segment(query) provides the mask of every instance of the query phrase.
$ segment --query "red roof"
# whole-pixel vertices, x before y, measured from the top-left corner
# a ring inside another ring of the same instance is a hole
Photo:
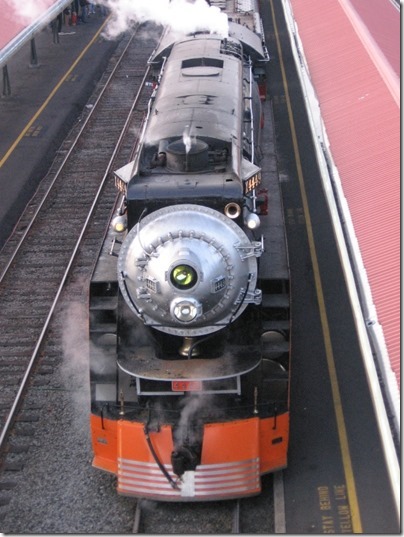
[[[0,0],[0,50],[2,49],[20,33],[37,19],[41,17],[52,5],[56,3],[55,0],[41,0],[41,2],[18,2],[7,0]]]
[[[369,1],[357,0],[350,0],[353,7],[365,25],[368,31],[377,44],[396,74],[400,77],[400,45],[399,41],[400,31],[400,15],[398,9],[394,7],[391,0],[387,3],[386,0],[373,0]]]
[[[400,370],[400,113],[399,90],[400,46],[400,11],[390,0],[290,0],[313,84],[317,95],[330,144],[330,149],[340,177],[344,194],[347,201],[360,251],[369,282],[378,319],[383,331],[391,366],[399,384]]]

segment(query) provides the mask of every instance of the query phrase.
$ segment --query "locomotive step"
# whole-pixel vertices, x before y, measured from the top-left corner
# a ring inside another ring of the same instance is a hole
[[[266,344],[262,352],[262,357],[272,359],[274,354],[288,353],[289,351],[289,342],[287,341],[279,341],[275,342],[272,342],[268,344]]]
[[[99,333],[112,334],[116,334],[116,323],[100,323],[90,327],[90,333]]]
[[[265,321],[263,324],[263,332],[272,331],[282,331],[289,332],[290,328],[290,321],[288,320],[273,320],[269,321]]]
[[[264,294],[262,300],[262,306],[265,308],[289,308],[290,305],[289,300],[289,294]]]
[[[94,296],[91,298],[90,309],[91,310],[115,310],[117,307],[117,297],[115,296],[111,297],[105,296]]]

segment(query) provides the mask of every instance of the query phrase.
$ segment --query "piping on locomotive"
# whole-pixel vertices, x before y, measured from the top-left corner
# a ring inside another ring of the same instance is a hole
[[[112,221],[90,282],[90,347],[91,425],[95,467],[117,474],[117,491],[124,495],[162,500],[195,501],[226,499],[255,495],[261,491],[261,475],[286,467],[289,430],[289,280],[282,216],[272,225],[266,211],[265,178],[259,165],[259,148],[262,123],[261,99],[254,73],[268,58],[261,31],[257,31],[258,12],[232,14],[228,38],[202,32],[177,40],[168,32],[149,61],[160,70],[134,161],[115,172],[117,188],[122,192],[121,202]],[[235,9],[236,0],[220,2]],[[254,21],[253,29],[240,19]]]

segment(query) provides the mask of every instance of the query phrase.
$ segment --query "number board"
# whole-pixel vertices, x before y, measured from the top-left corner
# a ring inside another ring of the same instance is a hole
[[[245,181],[244,182],[244,194],[246,195],[258,187],[261,183],[261,173],[259,172],[251,177]]]
[[[182,392],[187,391],[201,391],[202,389],[202,382],[200,381],[180,381],[176,380],[178,381],[172,381],[172,391]]]

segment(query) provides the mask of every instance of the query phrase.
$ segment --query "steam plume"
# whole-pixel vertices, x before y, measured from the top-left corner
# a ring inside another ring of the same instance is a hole
[[[192,139],[189,132],[189,125],[187,125],[186,128],[183,133],[183,142],[186,150],[186,154],[188,154],[191,148],[192,144]]]
[[[164,26],[168,26],[174,31],[185,34],[203,30],[218,34],[222,37],[228,37],[228,22],[227,15],[221,12],[219,8],[208,5],[205,0],[161,0],[100,0],[99,3],[104,5],[111,10],[112,18],[106,30],[106,37],[113,38],[132,27],[135,22],[141,23],[149,21]]]
[[[89,391],[88,372],[89,368],[88,361],[88,338],[87,333],[88,313],[84,304],[75,301],[67,305],[61,313],[63,320],[63,331],[62,335],[63,353],[64,358],[61,370],[61,375],[63,383],[68,390],[72,393],[72,402],[78,415],[84,416],[89,404]]]

